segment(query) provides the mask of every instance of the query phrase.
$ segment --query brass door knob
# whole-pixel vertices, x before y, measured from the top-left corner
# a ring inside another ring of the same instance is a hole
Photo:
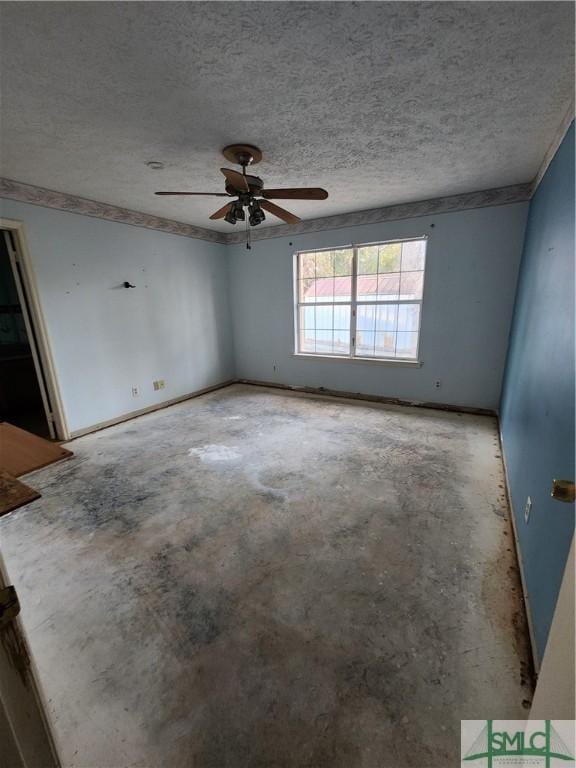
[[[576,490],[574,481],[562,480],[554,479],[551,494],[552,498],[562,502],[573,503],[576,499]]]

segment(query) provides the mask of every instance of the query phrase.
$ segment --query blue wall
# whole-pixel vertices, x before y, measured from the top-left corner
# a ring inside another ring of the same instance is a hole
[[[229,246],[236,370],[240,378],[302,386],[309,386],[388,397],[491,409],[498,409],[529,203],[514,204],[459,211],[416,218],[255,241],[250,251],[243,245]],[[294,355],[294,318],[293,263],[295,251],[419,236],[428,235],[420,347],[421,367],[393,362],[388,363],[299,357]],[[435,388],[435,380],[441,380],[441,389]]]
[[[538,660],[542,660],[574,528],[574,507],[551,499],[550,492],[553,478],[574,480],[575,462],[574,435],[575,404],[574,367],[574,228],[575,224],[574,127],[573,122],[531,202],[514,313],[501,407],[501,429],[511,495]],[[533,505],[528,523],[523,519],[527,495],[531,497]]]

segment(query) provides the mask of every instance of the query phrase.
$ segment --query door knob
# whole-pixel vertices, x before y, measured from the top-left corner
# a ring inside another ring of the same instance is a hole
[[[576,490],[574,481],[562,480],[554,479],[551,494],[552,498],[562,502],[573,503],[576,499]]]

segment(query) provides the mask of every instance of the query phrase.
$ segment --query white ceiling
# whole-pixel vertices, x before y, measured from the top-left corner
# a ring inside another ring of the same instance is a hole
[[[265,2],[113,2],[37,3],[3,2],[1,6],[2,68],[1,173],[4,177],[205,227],[233,230],[226,222],[209,222],[208,215],[223,203],[217,198],[159,199],[152,194],[156,189],[223,190],[221,147],[233,142],[251,142],[264,150],[264,161],[254,169],[269,186],[324,186],[331,195],[325,202],[288,202],[285,206],[305,219],[531,181],[569,105],[574,86],[574,5],[569,2]],[[165,163],[164,171],[152,171],[144,164],[152,159]]]

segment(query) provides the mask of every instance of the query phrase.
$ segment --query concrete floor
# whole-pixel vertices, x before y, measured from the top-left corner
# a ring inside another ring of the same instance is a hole
[[[531,694],[525,629],[494,418],[421,409],[378,405],[236,385],[74,441],[75,458],[27,477],[44,497],[0,521],[1,549],[23,605],[23,618],[51,707],[65,768],[173,768],[448,768],[458,764],[460,719],[524,719]]]

